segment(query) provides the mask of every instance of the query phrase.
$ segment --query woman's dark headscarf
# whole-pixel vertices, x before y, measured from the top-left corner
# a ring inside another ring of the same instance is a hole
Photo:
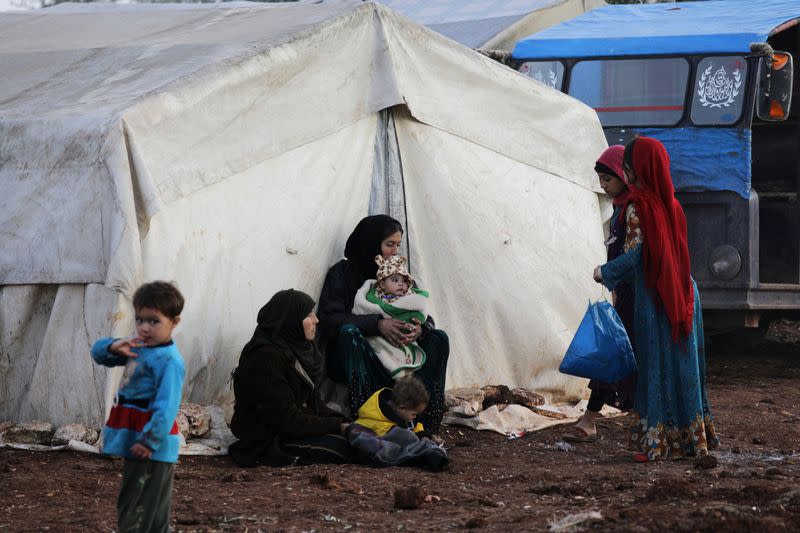
[[[399,231],[402,235],[402,226],[398,220],[386,215],[374,215],[363,218],[357,225],[347,240],[344,254],[354,271],[365,279],[374,279],[377,272],[377,265],[374,257],[381,254],[381,244],[384,239]]]
[[[290,352],[300,363],[315,383],[319,383],[322,374],[323,358],[312,341],[308,341],[305,337],[302,321],[311,313],[315,305],[315,301],[304,292],[292,289],[278,291],[259,311],[257,319],[258,324],[251,339],[244,348],[242,352],[242,360],[249,353],[264,346],[270,346]]]

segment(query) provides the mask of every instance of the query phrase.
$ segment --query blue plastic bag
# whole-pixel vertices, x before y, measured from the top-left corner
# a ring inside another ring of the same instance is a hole
[[[583,319],[559,367],[559,371],[566,374],[592,379],[608,383],[620,381],[636,371],[636,363],[631,344],[626,331],[614,307],[605,300],[594,303],[590,302]]]

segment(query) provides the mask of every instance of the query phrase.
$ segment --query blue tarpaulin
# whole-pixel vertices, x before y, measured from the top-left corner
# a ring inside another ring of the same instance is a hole
[[[750,129],[724,128],[704,128],[687,127],[683,128],[637,128],[636,131],[642,135],[656,138],[664,144],[670,156],[670,170],[676,190],[729,190],[737,193],[746,199],[749,198],[751,179],[751,133]]]
[[[751,42],[765,42],[772,31],[779,26],[800,17],[800,0],[710,0],[697,2],[665,3],[641,5],[609,5],[595,9],[585,14],[522,39],[514,46],[513,55],[515,59],[560,58],[573,58],[634,55],[716,53],[747,53]]]

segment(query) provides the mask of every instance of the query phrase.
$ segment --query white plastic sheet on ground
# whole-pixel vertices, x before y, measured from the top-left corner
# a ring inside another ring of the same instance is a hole
[[[187,399],[206,405],[230,394],[226,380],[254,326],[257,310],[275,290],[292,286],[317,296],[327,267],[340,259],[347,233],[369,209],[378,114],[387,108],[401,117],[398,133],[413,266],[431,291],[437,324],[449,332],[452,345],[448,386],[495,382],[576,394],[583,382],[558,375],[555,366],[581,316],[586,299],[599,294],[589,275],[603,255],[593,162],[606,144],[595,112],[575,100],[528,79],[375,3],[352,5],[211,5],[67,6],[31,13],[1,13],[0,91],[0,321],[0,419],[100,424],[116,388],[115,374],[92,364],[87,351],[100,335],[127,335],[134,330],[130,297],[140,282],[156,278],[174,280],[185,293],[188,305],[175,336],[187,363]]]
[[[558,425],[575,423],[584,413],[588,404],[587,400],[582,400],[575,404],[547,404],[537,407],[541,411],[552,411],[558,414],[560,418],[540,414],[522,405],[513,404],[505,406],[493,405],[472,417],[464,417],[446,413],[443,422],[449,425],[466,427],[477,430],[487,430],[511,436],[527,432],[537,431]],[[614,417],[622,414],[618,409],[604,405],[600,412],[603,417]]]
[[[236,440],[232,434],[225,420],[223,409],[218,406],[209,406],[208,411],[211,417],[209,432],[200,437],[195,437],[185,441],[182,434],[179,455],[202,455],[206,456],[227,455],[228,446]],[[71,440],[65,445],[52,446],[48,445],[6,442],[0,432],[0,448],[5,447],[22,450],[51,452],[56,451],[73,451],[100,454],[101,442],[90,444],[76,440]]]

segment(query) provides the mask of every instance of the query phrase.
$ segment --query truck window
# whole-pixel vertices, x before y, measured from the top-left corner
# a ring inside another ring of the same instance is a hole
[[[529,77],[547,85],[557,90],[561,91],[564,77],[564,65],[559,61],[530,61],[522,64],[519,68],[519,72]]]
[[[578,62],[573,66],[569,86],[569,94],[577,98],[595,109],[603,126],[670,126],[678,123],[683,114],[689,69],[689,62],[683,58],[649,58],[643,59],[591,60]]]
[[[738,121],[741,115],[745,96],[745,83],[747,72],[747,64],[743,56],[719,56],[703,58],[698,64],[695,87],[693,93],[691,112],[691,120],[696,125],[729,125]]]

